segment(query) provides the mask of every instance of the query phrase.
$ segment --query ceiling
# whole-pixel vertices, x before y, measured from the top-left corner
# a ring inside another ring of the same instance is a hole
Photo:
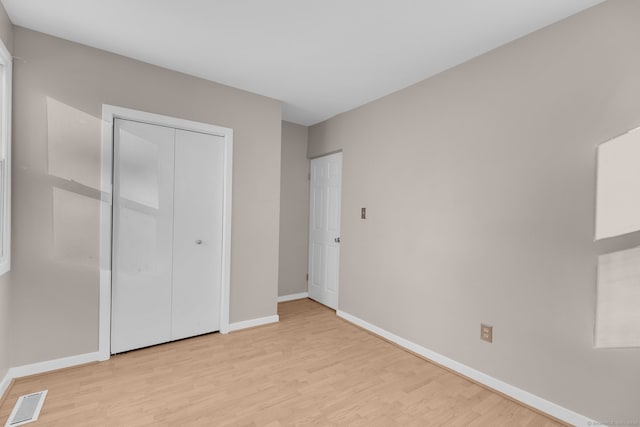
[[[600,0],[161,0],[1,0],[14,24],[280,100],[283,104],[283,119],[305,125],[311,125],[410,85],[603,1]]]

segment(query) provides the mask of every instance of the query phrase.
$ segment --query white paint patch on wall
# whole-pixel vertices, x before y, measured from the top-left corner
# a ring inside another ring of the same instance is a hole
[[[608,347],[616,348],[623,347],[640,347],[640,247],[599,256],[598,264],[597,303],[595,337],[595,346],[599,348]]]
[[[596,220],[596,240],[625,234],[640,230],[640,168],[638,164],[640,157],[640,127],[601,144],[598,149],[597,197]]]

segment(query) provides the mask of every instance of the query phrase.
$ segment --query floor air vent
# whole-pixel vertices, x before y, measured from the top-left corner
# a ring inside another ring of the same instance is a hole
[[[6,427],[14,427],[19,426],[36,421],[37,420],[47,394],[47,390],[38,392],[19,397],[13,410],[5,426]]]

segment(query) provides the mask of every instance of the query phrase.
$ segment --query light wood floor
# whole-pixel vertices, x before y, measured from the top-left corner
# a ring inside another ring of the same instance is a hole
[[[559,426],[554,421],[405,351],[336,317],[334,312],[308,299],[279,304],[280,323],[224,335],[213,334],[114,356],[108,361],[17,380],[0,409],[0,426],[4,424],[18,396],[43,389],[50,390],[39,420],[33,426],[292,426],[439,426]]]

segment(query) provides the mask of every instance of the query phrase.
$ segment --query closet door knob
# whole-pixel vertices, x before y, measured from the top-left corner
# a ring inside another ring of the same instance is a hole
[[[199,239],[194,242],[198,245],[202,245],[203,243],[203,241]]]

